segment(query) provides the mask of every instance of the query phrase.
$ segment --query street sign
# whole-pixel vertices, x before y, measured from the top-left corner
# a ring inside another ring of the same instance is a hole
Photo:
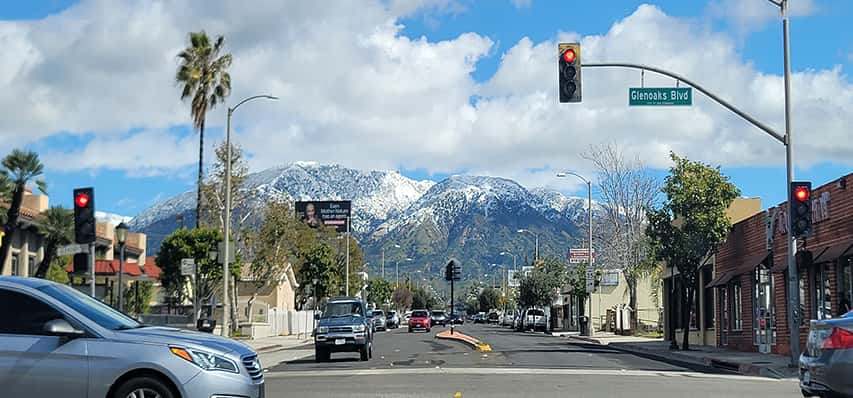
[[[573,248],[569,250],[569,264],[575,264],[586,263],[588,260],[588,249],[584,248]],[[592,255],[592,259],[591,263],[594,264],[595,260],[596,253],[593,248]]]
[[[594,281],[595,273],[593,269],[587,269],[586,271],[585,278],[586,292],[591,294],[594,290]]]
[[[192,258],[185,258],[181,260],[181,275],[188,276],[195,274],[195,260]]]
[[[88,252],[88,244],[70,244],[57,249],[57,256],[63,256],[75,254]]]
[[[519,281],[518,277],[520,277],[520,275],[515,275],[518,273],[514,270],[507,270],[507,276],[508,286],[512,288],[519,287]]]
[[[629,88],[629,106],[692,106],[692,88],[688,87],[676,88],[671,87],[657,88]]]

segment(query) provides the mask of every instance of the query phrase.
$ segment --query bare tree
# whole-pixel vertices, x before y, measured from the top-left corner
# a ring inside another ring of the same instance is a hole
[[[645,227],[647,223],[646,211],[657,202],[660,191],[660,181],[653,176],[638,157],[627,161],[623,152],[614,142],[608,144],[591,146],[589,151],[581,155],[595,165],[606,225],[609,227],[602,230],[607,236],[598,239],[604,252],[609,252],[612,263],[622,270],[628,288],[630,309],[636,313],[632,318],[632,329],[637,331],[638,321],[636,314],[637,308],[637,282],[647,276],[652,276],[659,268],[649,255]]]

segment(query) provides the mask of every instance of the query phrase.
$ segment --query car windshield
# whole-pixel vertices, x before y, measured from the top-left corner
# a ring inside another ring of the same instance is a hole
[[[85,317],[104,328],[114,330],[123,330],[143,327],[144,325],[130,317],[107,305],[71,287],[64,285],[51,284],[39,288],[39,290],[68,306]]]
[[[411,317],[416,318],[421,318],[428,317],[429,315],[427,311],[414,311],[413,313],[412,311]]]
[[[380,317],[384,316],[384,312],[382,311],[373,311],[373,313],[372,313],[374,317]]]
[[[323,312],[323,317],[332,317],[355,316],[363,316],[361,305],[356,302],[333,302],[327,304]]]
[[[446,314],[442,311],[434,311],[433,310],[432,315],[436,317],[443,316]]]
[[[527,314],[527,315],[532,316],[540,316],[544,315],[543,311],[539,310],[529,310]]]

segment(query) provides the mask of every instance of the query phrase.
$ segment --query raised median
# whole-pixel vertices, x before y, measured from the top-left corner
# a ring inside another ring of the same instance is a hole
[[[475,338],[459,332],[454,330],[451,335],[451,331],[448,330],[437,333],[435,337],[440,339],[453,340],[462,342],[480,351],[491,351],[490,345]]]

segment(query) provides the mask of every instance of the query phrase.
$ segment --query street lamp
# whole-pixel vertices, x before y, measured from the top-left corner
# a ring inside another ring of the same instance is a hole
[[[518,228],[517,233],[528,233],[534,236],[535,240],[535,242],[534,261],[538,260],[539,258],[539,242],[538,233],[532,231],[528,229],[519,229]]]
[[[588,241],[587,264],[590,269],[592,269],[593,257],[593,248],[592,219],[591,183],[591,181],[577,173],[569,171],[557,173],[555,177],[564,178],[570,175],[577,177],[587,184],[588,192]],[[590,296],[590,318],[592,315],[592,296]],[[592,323],[590,320],[589,325],[589,332],[592,336]]]
[[[128,230],[128,226],[122,221],[115,229],[115,235],[118,242],[120,250],[119,261],[119,272],[118,279],[119,311],[124,311],[123,278],[124,251]]]
[[[384,279],[385,277],[384,271],[385,267],[385,247],[382,247],[381,252],[382,253],[381,258],[381,269],[380,273],[382,278]],[[394,244],[393,247],[396,248],[400,248],[399,244]]]
[[[231,150],[231,120],[234,112],[243,104],[252,100],[259,99],[278,100],[278,97],[267,95],[257,95],[246,98],[227,110],[225,179],[226,180],[225,195],[225,216],[223,258],[223,312],[222,335],[227,337],[229,331],[228,324],[230,308],[228,297],[228,283],[230,256],[231,197],[231,165],[232,161]]]
[[[508,251],[503,251],[498,254],[505,257],[507,255],[512,256],[513,260],[513,270],[516,271],[517,271],[517,256],[514,254]]]
[[[399,287],[399,260],[400,262],[399,258],[396,262],[395,269],[395,275],[396,273],[395,282],[395,287]],[[413,261],[413,259],[408,257],[404,259],[406,260],[404,261]],[[395,245],[395,247],[400,247],[397,245]]]

